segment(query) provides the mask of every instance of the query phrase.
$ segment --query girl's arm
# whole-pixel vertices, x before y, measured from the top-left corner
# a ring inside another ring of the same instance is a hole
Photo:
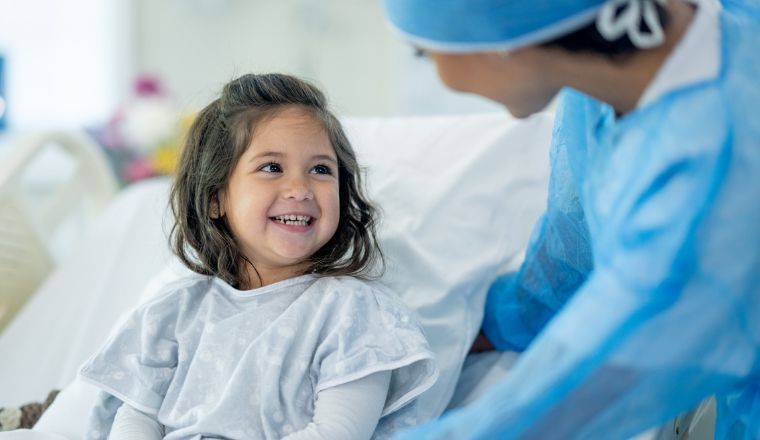
[[[124,403],[118,410],[109,436],[109,440],[159,440],[163,438],[164,432],[163,427],[154,416],[138,411],[128,404]]]
[[[313,420],[302,430],[291,434],[282,440],[311,440],[318,439],[343,440],[358,440],[371,438],[379,420],[384,407],[391,377],[391,371],[381,371],[351,382],[326,389],[318,393],[315,407]]]

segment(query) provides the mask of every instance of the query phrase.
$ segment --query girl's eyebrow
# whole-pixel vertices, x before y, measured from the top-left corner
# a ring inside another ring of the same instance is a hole
[[[249,162],[262,158],[267,157],[281,158],[286,155],[280,152],[267,151],[267,152],[258,153],[250,158]],[[311,157],[311,160],[317,160],[328,161],[337,164],[337,160],[333,157],[329,155],[323,154],[319,154]]]
[[[314,160],[321,160],[328,161],[333,163],[337,163],[337,160],[331,156],[327,155],[316,155],[311,158]]]
[[[263,157],[275,157],[279,158],[284,156],[285,155],[279,152],[278,152],[266,151],[268,152],[264,152],[256,154],[249,159],[249,163],[250,162]]]

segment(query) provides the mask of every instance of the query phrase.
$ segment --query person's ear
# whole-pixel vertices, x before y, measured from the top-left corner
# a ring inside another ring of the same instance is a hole
[[[213,197],[210,203],[209,214],[212,219],[216,219],[220,218],[224,216],[223,205],[220,201],[222,194]]]

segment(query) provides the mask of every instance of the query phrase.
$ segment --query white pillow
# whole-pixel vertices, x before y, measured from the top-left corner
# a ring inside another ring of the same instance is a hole
[[[509,265],[520,258],[533,224],[544,207],[548,172],[548,151],[553,117],[544,113],[519,122],[506,114],[488,115],[346,119],[344,123],[362,166],[368,169],[368,188],[370,196],[382,209],[380,241],[386,256],[387,266],[383,281],[394,289],[418,314],[437,357],[441,374],[437,384],[421,397],[419,419],[424,420],[440,415],[452,397],[463,361],[480,326],[486,291],[492,280]],[[51,432],[60,432],[51,421],[86,416],[90,403],[73,404],[68,398],[66,405],[52,404],[42,428]],[[157,274],[139,296],[141,302],[148,299],[165,284],[187,273],[177,261],[173,261]]]
[[[441,374],[437,384],[421,398],[422,420],[442,414],[452,396],[463,361],[480,326],[487,287],[511,260],[520,258],[536,218],[543,211],[548,177],[548,153],[552,127],[552,115],[540,114],[520,122],[506,114],[347,120],[345,125],[356,150],[360,164],[368,167],[370,195],[384,211],[379,240],[389,263],[383,280],[398,292],[407,304],[417,311],[438,361]]]

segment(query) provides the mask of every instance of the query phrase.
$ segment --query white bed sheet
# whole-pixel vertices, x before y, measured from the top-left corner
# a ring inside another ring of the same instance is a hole
[[[479,374],[454,392],[467,351],[478,330],[487,286],[502,270],[518,261],[533,223],[544,207],[548,167],[548,148],[552,123],[552,116],[544,114],[519,122],[505,114],[465,116],[351,119],[346,121],[347,132],[357,151],[360,163],[368,168],[369,195],[381,205],[384,215],[380,230],[380,240],[389,262],[384,279],[420,316],[443,373],[437,384],[422,397],[423,419],[440,415],[451,400],[465,402],[488,388],[489,380],[477,381],[477,376],[498,380],[513,359],[509,354],[490,357],[492,363],[476,363],[494,374]],[[118,196],[82,247],[54,272],[0,338],[0,352],[5,354],[0,370],[0,406],[42,399],[51,388],[62,388],[72,381],[80,364],[103,342],[117,319],[137,303],[139,295],[148,296],[155,286],[181,272],[169,255],[164,229],[167,179],[133,185]],[[87,411],[83,402],[89,390],[69,386],[43,418],[39,428],[52,432],[81,429],[73,411]],[[144,288],[153,277],[153,287]],[[70,427],[60,426],[66,418]]]
[[[163,217],[165,199],[163,190],[169,181],[162,179],[139,184],[120,194],[108,208],[78,249],[58,266],[0,336],[0,353],[4,354],[0,367],[0,406],[15,406],[26,402],[43,400],[52,388],[60,389],[73,379],[79,366],[102,341],[119,315],[133,305],[149,278],[160,271],[170,258],[161,226],[154,223]]]

